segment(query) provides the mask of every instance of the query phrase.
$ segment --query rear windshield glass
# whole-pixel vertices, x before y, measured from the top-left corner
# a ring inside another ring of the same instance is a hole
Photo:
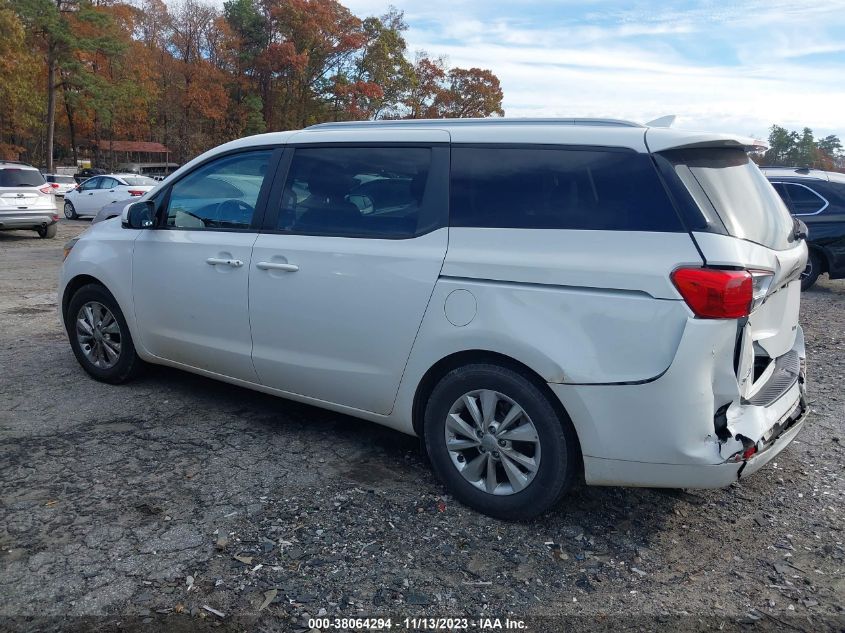
[[[16,168],[5,168],[0,170],[0,187],[33,187],[45,184],[44,179],[40,172],[34,169]]]
[[[718,214],[730,235],[778,250],[789,248],[794,241],[794,228],[793,221],[785,204],[766,178],[742,149],[707,149],[672,150],[663,154],[672,162],[678,175],[690,191],[691,195],[702,208],[710,204]]]
[[[72,176],[57,175],[50,175],[45,178],[50,182],[72,184],[76,182]]]
[[[123,177],[127,184],[135,186],[153,186],[158,184],[157,181],[151,178],[142,176],[135,176],[131,177]]]

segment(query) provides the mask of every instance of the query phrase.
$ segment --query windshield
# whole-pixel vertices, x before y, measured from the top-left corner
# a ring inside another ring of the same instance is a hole
[[[127,184],[135,186],[153,186],[159,184],[153,179],[148,177],[140,176],[131,176],[122,178]]]
[[[794,241],[794,224],[788,210],[780,197],[762,173],[743,150],[708,148],[669,151],[663,154],[672,162],[678,175],[700,207],[713,206],[729,234],[735,237],[751,241],[776,250],[783,250],[790,247]]]
[[[0,169],[0,187],[36,187],[44,184],[46,182],[40,172],[34,169],[15,168]]]

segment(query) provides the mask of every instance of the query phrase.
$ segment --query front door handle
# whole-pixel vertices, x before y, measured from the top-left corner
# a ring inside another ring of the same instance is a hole
[[[267,262],[257,262],[256,267],[262,270],[276,270],[290,272],[295,272],[299,270],[298,266],[294,264],[285,263]]]
[[[243,262],[241,260],[233,259],[229,259],[210,257],[205,260],[210,265],[226,265],[234,268],[238,268],[243,266]]]

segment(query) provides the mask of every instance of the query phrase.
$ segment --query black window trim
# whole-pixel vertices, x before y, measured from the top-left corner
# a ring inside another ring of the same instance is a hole
[[[151,199],[156,202],[155,223],[151,230],[192,231],[238,233],[259,233],[262,225],[270,191],[278,175],[278,167],[286,146],[276,144],[243,147],[215,154],[207,159],[196,165],[190,170],[182,174],[165,188],[155,194]],[[270,156],[251,222],[248,228],[212,227],[204,228],[181,227],[167,226],[165,214],[168,207],[173,186],[198,170],[220,159],[235,155],[270,150]]]
[[[446,142],[431,142],[427,141],[413,142],[372,142],[351,141],[347,142],[323,142],[291,143],[286,146],[284,154],[280,162],[272,190],[268,192],[268,202],[261,233],[291,236],[310,236],[393,241],[415,239],[431,233],[437,230],[448,227],[449,211],[450,144]],[[290,231],[277,228],[280,204],[270,205],[269,200],[281,201],[283,192],[286,185],[294,155],[297,149],[318,149],[321,148],[415,148],[432,150],[426,194],[432,197],[432,203],[441,209],[436,223],[426,230],[409,235],[380,235],[347,233]]]
[[[790,210],[793,216],[812,216],[820,214],[830,206],[830,202],[823,196],[815,190],[805,184],[792,181],[782,180],[770,180],[771,185],[780,184],[785,186],[790,185],[801,187],[808,190],[819,198],[824,202],[823,206],[817,211],[810,213],[800,213],[796,212],[791,208]],[[789,191],[785,189],[785,190],[789,199],[790,208],[792,205],[792,199]]]

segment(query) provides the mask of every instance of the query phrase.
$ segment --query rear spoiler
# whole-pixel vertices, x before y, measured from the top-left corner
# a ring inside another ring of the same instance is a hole
[[[702,148],[733,148],[742,149],[749,152],[757,152],[764,151],[769,148],[765,141],[748,137],[719,133],[672,130],[665,128],[649,127],[645,133],[645,142],[650,152],[654,153],[673,149]]]

